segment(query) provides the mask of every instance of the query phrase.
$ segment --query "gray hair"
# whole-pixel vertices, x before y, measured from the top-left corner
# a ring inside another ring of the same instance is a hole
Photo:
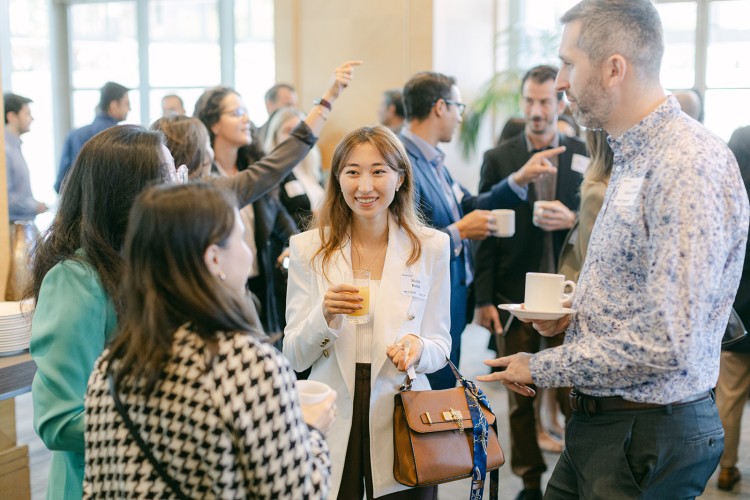
[[[600,63],[613,54],[620,54],[633,65],[637,73],[642,77],[648,79],[658,79],[664,50],[663,31],[660,18],[656,9],[650,0],[582,0],[563,15],[560,22],[566,24],[577,20],[581,20],[581,30],[577,45],[594,63]]]

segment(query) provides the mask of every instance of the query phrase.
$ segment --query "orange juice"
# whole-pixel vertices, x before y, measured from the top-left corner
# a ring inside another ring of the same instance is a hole
[[[362,296],[364,300],[360,303],[363,308],[351,314],[347,315],[348,322],[359,324],[368,322],[370,318],[369,311],[369,303],[370,291],[369,286],[358,286],[359,290],[358,295]]]

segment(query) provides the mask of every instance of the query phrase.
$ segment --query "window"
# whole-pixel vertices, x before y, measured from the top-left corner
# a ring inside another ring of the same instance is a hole
[[[662,83],[669,89],[697,88],[704,93],[705,126],[727,141],[734,129],[750,123],[750,34],[747,28],[747,21],[750,17],[750,0],[694,0],[690,1],[662,1],[657,4],[665,31],[665,55],[662,66]]]
[[[29,166],[33,194],[37,200],[49,203],[56,198],[52,183],[55,177],[57,162],[49,140],[53,135],[52,97],[49,36],[49,21],[46,0],[13,0],[9,1],[10,34],[11,64],[10,87],[4,89],[32,99],[30,107],[34,119],[30,132],[22,136],[24,156]],[[37,217],[37,224],[43,228],[51,222],[51,215],[45,214]]]

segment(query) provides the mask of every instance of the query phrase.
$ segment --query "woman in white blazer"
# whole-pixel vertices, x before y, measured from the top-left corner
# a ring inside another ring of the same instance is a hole
[[[324,382],[337,390],[339,414],[328,436],[332,465],[331,498],[350,499],[363,498],[413,499],[436,498],[436,488],[410,489],[396,482],[393,476],[393,448],[392,423],[394,396],[405,379],[404,371],[413,365],[418,376],[412,387],[416,390],[430,389],[425,375],[443,367],[450,349],[450,311],[449,246],[447,234],[423,226],[415,212],[412,168],[399,139],[387,127],[363,127],[348,134],[336,148],[322,208],[316,213],[314,229],[292,237],[285,333],[283,351],[298,372],[312,366],[310,379]],[[344,316],[360,309],[362,299],[348,277],[353,269],[370,270],[370,322],[356,325],[348,322]]]

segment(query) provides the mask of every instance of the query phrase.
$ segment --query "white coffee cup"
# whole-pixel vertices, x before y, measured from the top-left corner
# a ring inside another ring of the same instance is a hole
[[[296,383],[300,401],[304,405],[312,405],[320,403],[328,397],[332,392],[332,388],[326,384],[318,381],[310,380],[298,380]]]
[[[491,211],[495,220],[496,229],[493,233],[493,236],[498,237],[512,237],[515,233],[515,214],[514,210],[506,209],[496,209]]]
[[[536,273],[526,273],[525,296],[525,308],[530,311],[557,312],[562,310],[562,304],[573,297],[576,289],[576,283],[569,280],[565,280],[565,276],[560,274]],[[571,291],[567,295],[565,292],[566,287],[570,287]]]

